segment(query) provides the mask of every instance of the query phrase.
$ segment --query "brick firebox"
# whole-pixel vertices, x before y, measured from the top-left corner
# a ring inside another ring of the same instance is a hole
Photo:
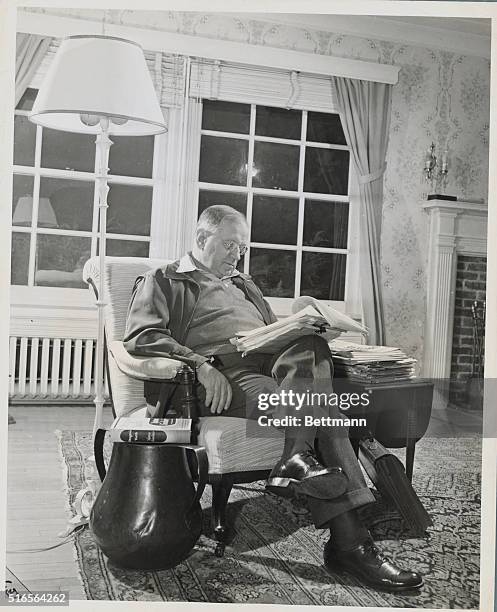
[[[466,391],[466,381],[471,377],[474,359],[473,350],[473,322],[471,306],[476,299],[480,304],[485,301],[486,277],[486,257],[458,255],[457,260],[457,265],[454,318],[452,343],[450,396],[449,400],[454,406],[464,407],[468,406]]]

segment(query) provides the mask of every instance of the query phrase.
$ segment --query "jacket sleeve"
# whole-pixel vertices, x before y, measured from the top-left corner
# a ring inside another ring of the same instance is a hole
[[[196,353],[189,348],[179,343],[173,338],[169,329],[169,311],[165,296],[158,283],[153,273],[137,278],[128,310],[124,340],[124,345],[127,351],[131,354],[143,356],[159,356],[168,357],[180,360],[193,367],[198,367],[210,359]]]

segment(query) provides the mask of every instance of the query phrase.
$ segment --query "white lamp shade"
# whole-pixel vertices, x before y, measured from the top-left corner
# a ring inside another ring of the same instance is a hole
[[[23,196],[18,199],[15,208],[13,218],[13,225],[31,226],[32,218],[33,198],[30,196]],[[38,207],[38,227],[58,227],[58,224],[54,209],[49,198],[45,197],[40,197]]]
[[[100,125],[85,125],[80,118],[82,114],[109,118],[109,134],[134,136],[143,135],[154,135],[167,131],[157,97],[142,49],[137,43],[119,38],[93,35],[80,35],[64,38],[40,88],[30,116],[32,121],[45,127],[70,132],[96,134],[101,131]]]

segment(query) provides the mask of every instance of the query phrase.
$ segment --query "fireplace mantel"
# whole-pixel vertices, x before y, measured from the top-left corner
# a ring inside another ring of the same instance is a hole
[[[455,282],[458,254],[466,255],[487,256],[487,206],[483,203],[460,201],[431,200],[422,202],[422,206],[429,217],[429,232],[427,284],[427,312],[424,343],[423,375],[430,378],[448,381],[450,374],[455,292]],[[448,397],[444,394],[438,401],[446,405]]]

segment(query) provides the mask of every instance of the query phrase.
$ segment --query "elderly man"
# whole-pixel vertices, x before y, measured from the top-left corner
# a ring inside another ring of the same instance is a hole
[[[277,354],[251,353],[243,357],[229,341],[239,330],[248,331],[276,321],[275,315],[250,277],[237,271],[236,265],[247,249],[249,230],[244,216],[229,206],[219,205],[206,209],[199,218],[193,249],[180,260],[140,277],[136,283],[128,315],[125,344],[130,353],[141,355],[164,354],[184,361],[196,367],[203,415],[214,414],[252,418],[259,416],[254,408],[259,394],[295,390],[330,391],[333,373],[331,355],[326,341],[317,334],[305,336],[287,346]],[[285,427],[285,442],[282,456],[271,472],[267,485],[271,492],[286,496],[305,495],[315,526],[330,529],[331,536],[324,550],[324,565],[330,570],[346,570],[371,587],[391,591],[402,591],[420,588],[424,582],[419,574],[398,568],[381,555],[358,516],[356,509],[375,500],[366,485],[346,431],[337,427],[317,426],[294,426]],[[272,416],[289,415],[289,407],[274,406]],[[326,406],[326,414],[335,418],[341,417],[336,406]],[[323,414],[323,408],[307,405],[307,412]]]

